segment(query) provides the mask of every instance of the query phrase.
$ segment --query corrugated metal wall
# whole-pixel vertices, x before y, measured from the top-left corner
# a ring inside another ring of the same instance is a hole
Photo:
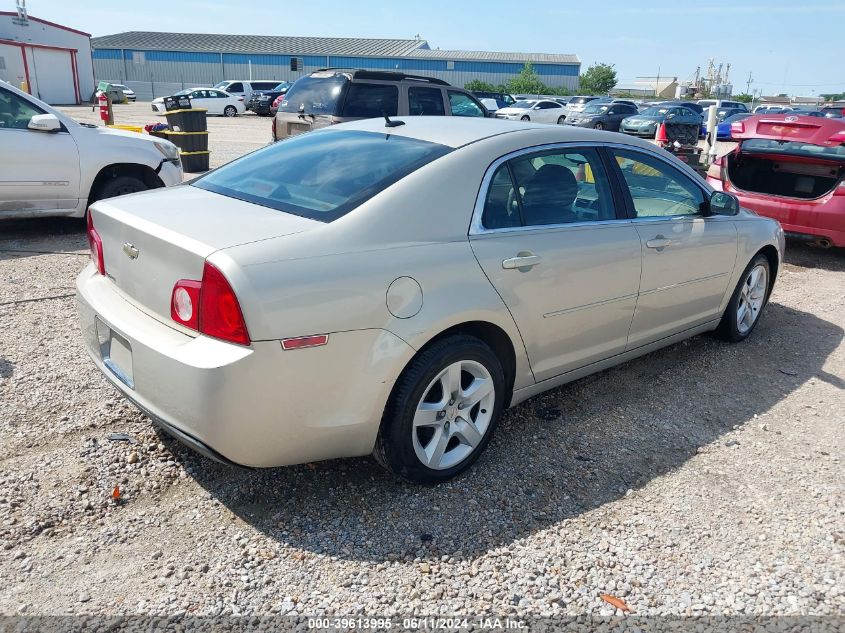
[[[523,68],[523,63],[480,61],[453,61],[432,59],[343,57],[335,56],[297,56],[305,65],[301,71],[290,71],[291,55],[216,53],[164,51],[138,51],[115,49],[98,49],[93,52],[97,80],[111,80],[129,85],[135,82],[149,84],[149,89],[136,90],[139,99],[144,100],[147,94],[157,96],[171,94],[161,90],[166,83],[188,87],[213,85],[225,79],[272,79],[282,81],[292,81],[319,68],[330,67],[347,67],[377,70],[397,70],[435,77],[460,87],[476,78],[497,85],[506,82]],[[547,86],[576,88],[580,69],[580,64],[535,64],[534,68]]]

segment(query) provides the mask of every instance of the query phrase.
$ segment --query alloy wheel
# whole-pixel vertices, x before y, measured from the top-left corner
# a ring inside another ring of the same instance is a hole
[[[768,283],[768,274],[766,268],[762,265],[756,265],[748,274],[742,285],[737,305],[736,321],[738,331],[743,335],[752,328],[756,321],[764,304]]]
[[[468,458],[481,443],[489,427],[493,415],[496,396],[494,382],[488,370],[479,361],[463,360],[450,364],[434,378],[425,390],[414,414],[412,429],[414,450],[421,463],[434,470],[444,470],[453,467]]]

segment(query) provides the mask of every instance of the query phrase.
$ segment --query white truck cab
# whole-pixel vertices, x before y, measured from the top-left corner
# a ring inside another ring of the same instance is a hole
[[[168,141],[146,135],[77,122],[41,101],[0,80],[0,219],[51,216],[84,217],[88,206],[97,200],[154,188],[175,185],[182,181],[183,173],[177,147]]]

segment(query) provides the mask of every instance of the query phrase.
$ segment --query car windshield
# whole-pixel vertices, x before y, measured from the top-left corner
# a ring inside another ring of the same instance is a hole
[[[344,96],[345,90],[350,81],[346,75],[332,75],[330,76],[310,76],[299,79],[288,89],[284,99],[279,105],[279,112],[302,112],[306,114],[336,115],[340,109],[340,104]]]
[[[193,186],[223,195],[300,216],[326,222],[331,222],[353,210],[369,199],[414,171],[452,151],[447,146],[396,135],[352,130],[346,131],[331,130],[304,134],[286,139],[230,163],[194,181]]]
[[[213,86],[213,88],[218,89],[225,90],[225,89],[229,83],[230,82],[224,81]]]
[[[640,113],[641,116],[663,116],[668,112],[669,108],[665,107],[649,107]]]
[[[590,105],[585,108],[584,114],[603,114],[609,109],[610,105],[603,105],[593,104],[595,105]]]
[[[185,89],[177,92],[172,95],[173,96],[182,96],[189,95],[195,90],[191,89]]]
[[[784,141],[772,139],[763,139],[753,138],[742,142],[742,151],[750,153],[780,153],[792,155],[814,157],[835,160],[845,160],[845,144],[834,146],[822,146],[796,141]]]
[[[736,113],[725,119],[722,123],[730,123],[744,119],[752,115],[748,113]]]
[[[538,102],[534,101],[518,101],[511,105],[510,108],[524,109],[528,109],[534,106]]]
[[[575,97],[571,99],[567,102],[571,105],[582,104],[586,103],[594,99],[590,97]]]
[[[289,86],[290,84],[287,82],[281,82],[273,88],[273,91],[282,91],[286,90]]]

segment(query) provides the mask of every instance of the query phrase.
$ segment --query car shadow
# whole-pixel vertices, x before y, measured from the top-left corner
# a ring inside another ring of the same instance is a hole
[[[845,248],[838,248],[822,249],[797,240],[787,240],[784,259],[785,263],[804,268],[817,268],[830,271],[845,272]]]
[[[8,220],[0,219],[0,260],[16,257],[26,257],[46,254],[69,253],[87,255],[88,247],[85,224],[83,220],[76,218],[34,218],[21,220]]]
[[[512,542],[618,499],[655,478],[679,468],[709,444],[722,444],[702,450],[728,450],[719,438],[736,427],[751,423],[812,377],[841,386],[842,380],[823,371],[823,363],[842,341],[843,329],[811,314],[772,303],[752,337],[736,346],[703,335],[535,397],[505,413],[491,445],[471,470],[454,481],[435,487],[414,486],[396,480],[369,458],[333,461],[295,467],[248,471],[220,465],[185,449],[162,433],[162,437],[201,486],[240,518],[280,543],[317,553],[358,560],[436,559],[445,554],[459,558],[471,557]]]

